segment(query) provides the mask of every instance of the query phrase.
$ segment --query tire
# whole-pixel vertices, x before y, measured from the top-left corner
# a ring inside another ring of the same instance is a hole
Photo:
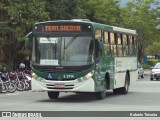
[[[23,91],[25,88],[25,83],[21,81],[20,81],[16,83],[17,87],[18,92],[19,91]]]
[[[113,93],[116,94],[127,94],[129,90],[129,77],[127,73],[125,79],[125,83],[124,87],[115,89],[113,89]]]
[[[129,90],[129,77],[127,73],[125,79],[125,83],[124,87],[120,88],[120,93],[123,94],[127,94]]]
[[[96,99],[100,100],[105,98],[106,96],[106,82],[104,82],[103,85],[103,91],[97,92],[95,93],[96,97]]]
[[[31,81],[26,81],[25,86],[25,90],[31,90]]]
[[[7,93],[8,89],[7,85],[5,84],[1,85],[0,86],[0,93]]]
[[[31,81],[29,81],[28,84],[29,84],[29,88],[27,89],[31,90]]]
[[[151,81],[153,81],[153,78],[150,78]]]
[[[26,82],[25,85],[25,90],[29,90],[30,86],[29,83]]]
[[[56,92],[48,91],[48,97],[51,99],[58,99],[59,95],[59,92]]]
[[[10,93],[14,93],[16,90],[16,85],[12,83],[8,83],[7,88],[8,86],[8,92]]]
[[[144,74],[143,75],[142,73],[141,78],[144,78]]]

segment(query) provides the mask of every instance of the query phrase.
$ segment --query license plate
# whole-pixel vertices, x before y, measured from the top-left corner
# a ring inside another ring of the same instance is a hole
[[[55,84],[55,88],[64,88],[66,86],[63,84]]]

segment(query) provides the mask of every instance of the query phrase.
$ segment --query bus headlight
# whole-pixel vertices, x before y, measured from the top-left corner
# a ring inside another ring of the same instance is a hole
[[[32,77],[36,80],[40,81],[44,81],[44,79],[38,76],[32,71]]]
[[[32,70],[31,76],[33,77],[37,77],[37,76]]]
[[[81,82],[85,80],[87,80],[93,76],[94,72],[95,71],[92,71],[90,72],[83,77],[76,79],[80,82]]]
[[[92,77],[94,73],[94,71],[92,71],[90,72],[83,77],[84,80],[86,80]]]

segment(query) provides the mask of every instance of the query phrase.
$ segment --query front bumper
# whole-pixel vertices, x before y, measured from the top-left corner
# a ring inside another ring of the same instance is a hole
[[[160,73],[154,73],[156,74],[151,74],[150,78],[153,79],[160,79]]]
[[[51,91],[66,92],[94,92],[95,90],[95,83],[93,79],[91,78],[90,78],[87,80],[86,80],[79,82],[77,79],[68,81],[59,81],[47,80],[43,79],[43,81],[39,81],[34,79],[33,77],[32,79],[32,91]],[[56,86],[59,85],[58,87]]]

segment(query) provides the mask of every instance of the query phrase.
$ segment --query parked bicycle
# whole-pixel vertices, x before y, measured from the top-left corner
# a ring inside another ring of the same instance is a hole
[[[16,89],[19,91],[23,91],[25,88],[25,83],[19,79],[17,72],[16,71],[14,72],[10,72],[9,76],[12,82],[12,83],[16,85]]]
[[[7,93],[8,89],[8,87],[6,83],[7,82],[5,82],[1,79],[2,73],[0,71],[0,93]]]
[[[23,81],[25,84],[25,90],[30,90],[31,88],[31,77],[24,72],[25,71],[22,71],[18,72],[18,74],[19,80]]]
[[[13,83],[12,82],[9,76],[9,72],[5,72],[7,73],[2,73],[1,77],[2,81],[6,84],[8,88],[7,92],[8,92],[12,93],[16,91],[16,85]]]

